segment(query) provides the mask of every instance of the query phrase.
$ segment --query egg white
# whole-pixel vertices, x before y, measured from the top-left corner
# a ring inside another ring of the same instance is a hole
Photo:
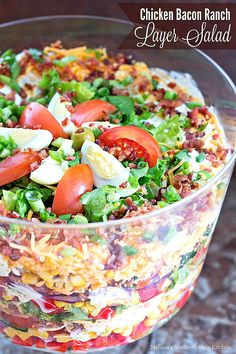
[[[65,161],[61,163],[53,159],[49,156],[44,160],[43,160],[40,166],[30,174],[30,179],[39,184],[44,185],[53,185],[59,183],[68,168],[68,163]]]
[[[78,129],[71,120],[71,114],[67,108],[67,106],[71,106],[71,102],[62,100],[62,96],[58,93],[56,92],[49,103],[48,108],[50,112],[56,119],[62,127],[67,134],[70,135]],[[68,124],[64,125],[61,123],[67,118],[68,120]]]
[[[39,151],[49,146],[53,139],[52,135],[49,131],[40,129],[36,130],[19,128],[14,128],[0,127],[0,136],[4,136],[6,138],[12,137],[12,138],[21,150],[22,151],[30,148],[36,151]]]
[[[101,147],[94,143],[89,141],[85,141],[83,145],[81,150],[82,156],[81,163],[88,164],[93,174],[94,181],[94,185],[98,188],[107,185],[118,187],[124,182],[128,181],[129,175],[129,169],[127,169],[112,155],[100,148]],[[92,158],[88,155],[92,153]]]
[[[41,90],[38,85],[41,78],[36,72],[32,71],[28,71],[27,73],[20,75],[17,79],[17,84],[22,88],[23,88],[27,96],[27,98],[31,98],[37,96],[41,93]],[[30,86],[27,85],[29,84]]]
[[[11,93],[12,91],[12,90],[9,86],[5,85],[4,84],[1,88],[0,86],[0,93],[5,96]],[[22,99],[20,95],[16,92],[14,94],[14,101],[16,105],[20,106],[22,102]]]

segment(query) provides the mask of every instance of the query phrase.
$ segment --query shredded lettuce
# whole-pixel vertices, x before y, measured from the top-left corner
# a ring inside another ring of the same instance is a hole
[[[116,107],[117,107],[118,110],[124,114],[128,115],[128,116],[134,113],[134,104],[131,98],[130,98],[126,96],[116,95],[118,96],[110,96],[108,97],[108,101]]]
[[[154,135],[156,139],[159,143],[163,143],[168,145],[171,148],[176,146],[177,142],[182,140],[183,136],[183,130],[180,125],[180,121],[178,115],[175,116],[171,118],[168,118],[160,125],[156,128]]]
[[[44,89],[48,101],[50,100],[57,90],[60,90],[62,93],[67,92],[72,92],[76,93],[75,102],[73,103],[79,102],[83,102],[91,99],[95,95],[95,91],[93,87],[87,82],[78,82],[74,80],[70,81],[62,81],[60,78],[58,71],[55,69],[53,69],[43,73],[42,78],[39,84],[39,86],[43,89]]]
[[[180,200],[182,199],[181,197],[175,188],[171,185],[169,185],[165,192],[164,191],[163,196],[166,200],[166,202],[170,203],[170,204]]]

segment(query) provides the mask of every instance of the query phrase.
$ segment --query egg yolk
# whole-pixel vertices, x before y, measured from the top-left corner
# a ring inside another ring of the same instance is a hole
[[[111,161],[109,161],[109,154],[107,157],[107,153],[98,151],[95,147],[91,146],[92,147],[89,147],[86,154],[87,158],[93,167],[96,172],[100,177],[105,179],[109,179],[113,178],[119,174],[119,171],[117,166]]]

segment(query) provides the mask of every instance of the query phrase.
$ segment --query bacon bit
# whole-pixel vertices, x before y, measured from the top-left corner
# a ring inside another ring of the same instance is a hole
[[[33,162],[30,166],[30,168],[31,172],[37,169],[39,165],[39,163],[37,162]]]
[[[48,153],[46,149],[43,149],[42,151],[41,149],[40,156],[42,160],[45,159],[48,155]]]
[[[66,105],[67,110],[72,114],[73,114],[75,110],[73,106],[68,104],[69,105]]]
[[[15,99],[15,93],[16,92],[12,91],[10,93],[5,96],[5,97],[7,100],[11,100],[14,101]]]
[[[185,137],[186,135],[186,139],[189,140],[191,140],[199,138],[203,138],[205,134],[204,132],[194,132],[194,133],[187,131]]]
[[[218,133],[216,135],[215,133],[212,137],[214,141],[215,140],[219,139],[219,137],[220,137]]]
[[[198,151],[202,151],[204,143],[202,140],[198,139],[194,139],[190,140],[186,140],[183,144],[183,148],[185,149],[186,148],[194,148]]]
[[[128,166],[129,168],[136,169],[137,167],[137,165],[133,163],[129,163]]]
[[[170,82],[169,84],[168,82],[168,87],[171,88],[175,88],[176,87],[176,83],[172,82]]]
[[[128,210],[124,217],[125,218],[133,217],[136,216],[140,215],[145,214],[154,210],[158,209],[158,207],[151,204],[146,201],[145,201],[143,205],[141,207],[137,207],[137,209],[135,210]]]
[[[206,106],[202,106],[204,107],[198,107],[198,112],[205,116],[209,115],[209,114],[208,110]]]
[[[70,122],[71,121],[67,118],[65,118],[62,122],[63,127],[64,126],[67,126]]]
[[[112,94],[114,95],[118,95],[129,96],[129,91],[126,89],[121,89],[114,87],[112,89]]]
[[[136,211],[138,208],[138,206],[134,203],[130,197],[129,197],[125,199],[126,204],[128,205],[128,210],[130,211],[134,211],[132,210]]]
[[[25,87],[30,90],[34,89],[33,88],[33,84],[32,86],[30,83],[25,83]]]
[[[27,98],[27,95],[24,89],[22,87],[20,90],[20,96],[25,99]]]
[[[72,161],[76,159],[74,156],[67,156],[66,159],[68,161]]]
[[[124,205],[123,205],[119,208],[121,209],[115,210],[113,211],[109,217],[109,220],[113,220],[120,219],[124,217],[127,211],[127,207]]]
[[[178,174],[173,177],[173,184],[175,188],[176,188],[182,198],[186,197],[191,191],[191,180],[189,177],[189,176]]]
[[[121,183],[119,187],[122,188],[126,188],[128,183],[126,182],[128,181],[122,183],[122,185]]]
[[[162,87],[161,89],[157,89],[153,94],[154,94],[156,100],[159,101],[163,99],[165,92],[165,91]]]
[[[13,122],[12,120],[8,119],[6,123],[7,127],[12,128],[16,127],[17,123],[18,122]],[[3,125],[1,122],[2,125],[0,126],[4,126]]]
[[[11,74],[10,75],[10,70],[7,64],[1,64],[0,67],[0,74],[3,75],[10,76]]]

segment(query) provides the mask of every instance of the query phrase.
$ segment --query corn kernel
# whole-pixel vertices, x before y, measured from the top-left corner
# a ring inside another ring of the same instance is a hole
[[[114,272],[110,270],[106,272],[106,274],[107,278],[108,278],[112,279],[114,276]]]
[[[11,296],[7,294],[3,294],[2,296],[4,300],[9,301],[13,299],[13,296]]]
[[[62,343],[66,343],[70,341],[71,341],[71,337],[67,336],[69,335],[63,334],[58,334],[60,335],[55,335],[55,339],[56,337],[57,342]]]
[[[144,325],[147,327],[151,327],[153,326],[157,323],[157,319],[147,319],[144,321]]]
[[[40,331],[36,329],[29,329],[28,332],[29,336],[33,336],[41,338],[42,339],[46,339],[44,340],[48,339],[49,336],[47,332]]]
[[[22,276],[22,280],[24,284],[28,284],[33,285],[37,284],[38,280],[39,282],[39,277],[37,275],[30,273],[23,273]]]
[[[157,311],[152,311],[152,312],[147,314],[148,319],[152,320],[157,319],[158,319],[160,315],[160,311],[156,310]]]
[[[130,335],[132,333],[133,327],[132,326],[130,327],[125,327],[123,331],[122,330],[121,334],[126,337]]]
[[[134,304],[134,305],[139,303],[139,294],[136,292],[134,292],[132,296],[132,304]]]
[[[72,285],[72,286],[77,287],[81,287],[85,286],[85,283],[83,279],[80,278],[82,277],[76,276],[72,276],[70,277],[70,281]]]
[[[66,303],[65,302],[57,301],[55,300],[54,302],[56,306],[60,308],[65,307]]]
[[[31,335],[30,335],[26,332],[24,332],[8,327],[4,329],[4,332],[7,336],[13,338],[11,337],[17,336],[21,339],[23,340],[27,340]]]
[[[123,328],[117,328],[112,330],[114,331],[112,332],[119,334],[123,332]]]
[[[76,302],[78,303],[74,303],[73,306],[77,308],[79,308],[83,306],[84,304],[84,302]]]

